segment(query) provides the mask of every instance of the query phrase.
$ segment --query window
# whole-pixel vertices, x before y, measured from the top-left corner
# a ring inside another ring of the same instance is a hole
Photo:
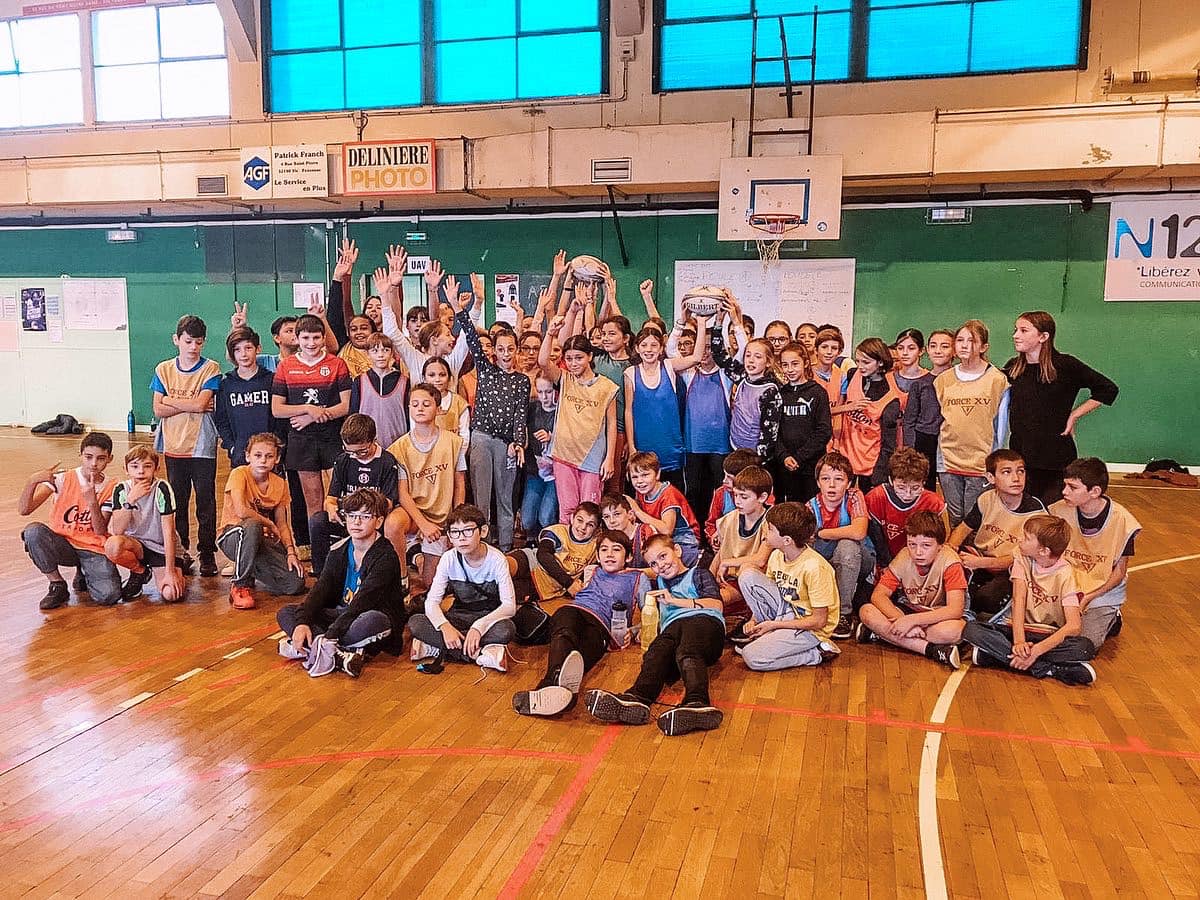
[[[780,56],[779,18],[782,14],[789,56],[808,56],[812,43],[812,8],[817,6],[816,75],[818,81],[845,81],[1039,70],[1084,67],[1086,60],[1085,0],[727,0],[658,0],[657,16],[656,91],[746,86],[750,84],[752,9],[759,15],[757,56]],[[783,81],[782,63],[760,63],[756,76],[759,84],[777,84]],[[807,59],[792,61],[792,81],[806,81],[810,73]],[[1032,21],[1039,23],[1036,29],[1026,27]]]
[[[0,128],[8,128],[83,123],[83,113],[79,18],[75,15],[19,19],[0,23]]]
[[[93,14],[93,49],[95,68],[96,121],[107,122],[229,116],[229,78],[223,21],[215,4],[179,6],[137,7],[103,11]]]
[[[603,21],[600,0],[270,0],[268,52],[269,108],[277,113],[498,101],[598,94],[604,90],[603,64],[607,23]]]

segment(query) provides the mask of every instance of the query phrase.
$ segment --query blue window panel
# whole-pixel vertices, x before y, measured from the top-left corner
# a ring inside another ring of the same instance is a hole
[[[954,4],[961,4],[965,0],[870,0],[869,5],[872,9],[884,8],[900,6],[929,5]],[[984,0],[984,2],[992,2],[992,0]]]
[[[601,41],[599,31],[567,34],[530,36],[518,39],[518,76],[519,98],[596,95],[601,91]]]
[[[756,10],[760,17],[794,14],[810,14],[815,5],[821,13],[830,12],[849,12],[851,7],[851,0],[757,0]],[[913,2],[913,0],[896,0],[896,2]],[[961,2],[961,0],[951,0],[951,2]],[[760,28],[765,24],[760,22]]]
[[[438,45],[436,53],[437,89],[436,103],[446,103],[510,100],[516,98],[516,42],[514,38],[453,42]]]
[[[748,84],[750,79],[751,22],[747,20],[663,26],[661,30],[660,75],[661,87],[666,90]]]
[[[435,39],[441,41],[515,35],[517,31],[516,0],[434,0]]]
[[[749,15],[751,11],[751,5],[750,0],[667,0],[665,7],[665,16],[666,20],[686,19],[719,16],[730,16]]]
[[[338,0],[271,0],[271,49],[275,51],[339,46],[341,41],[340,28],[340,12]]]
[[[348,48],[420,43],[422,36],[421,7],[420,0],[344,0],[344,46]]]
[[[1080,0],[997,0],[976,5],[974,15],[971,60],[971,68],[974,72],[1077,65],[1079,61],[1081,16]],[[1037,28],[1028,27],[1031,22],[1037,22]]]
[[[285,113],[346,108],[343,79],[343,54],[339,51],[278,55],[271,58],[271,104],[273,113]]]
[[[519,27],[522,32],[597,28],[599,24],[599,0],[520,0]]]
[[[849,76],[851,18],[849,12],[823,14],[818,17],[816,78],[820,81],[843,80]],[[809,55],[812,41],[812,15],[785,17],[784,23],[788,44],[788,53],[792,57]],[[763,57],[779,57],[781,53],[777,19],[759,23],[758,40],[758,56]],[[784,83],[784,68],[782,62],[774,63],[759,63],[756,78],[759,83]],[[807,81],[810,75],[810,61],[792,59],[791,74],[793,83]]]
[[[871,13],[869,27],[867,73],[869,78],[879,78],[959,73],[968,71],[970,4],[960,4],[896,9],[876,10]]]
[[[420,49],[416,44],[404,46],[348,50],[345,55],[346,107],[352,109],[419,105],[421,100],[422,78]]]

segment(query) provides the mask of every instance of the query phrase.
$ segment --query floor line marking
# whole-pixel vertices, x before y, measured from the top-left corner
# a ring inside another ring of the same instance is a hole
[[[122,710],[127,710],[156,695],[152,692],[143,692],[118,704],[118,708]]]
[[[222,656],[222,659],[227,660],[232,660],[249,653],[252,652],[253,647],[243,647]]]
[[[197,667],[172,678],[176,682],[181,682],[189,679],[204,672],[206,670],[201,667]]]
[[[919,771],[918,794],[918,825],[922,865],[926,897],[930,900],[947,900],[948,894],[940,842],[940,831],[937,813],[937,771],[942,735],[938,730],[925,735]],[[970,668],[969,664],[951,673],[937,699],[930,717],[930,724],[944,724],[958,688]]]
[[[1141,564],[1128,568],[1130,573],[1141,571],[1167,565],[1196,559],[1200,559],[1200,554],[1190,554]]]

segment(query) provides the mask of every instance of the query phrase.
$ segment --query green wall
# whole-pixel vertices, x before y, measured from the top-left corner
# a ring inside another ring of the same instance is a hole
[[[970,317],[982,318],[993,331],[993,359],[1001,363],[1011,355],[1010,328],[1021,310],[1045,308],[1059,321],[1059,349],[1076,354],[1117,381],[1122,391],[1115,407],[1098,411],[1079,426],[1080,451],[1116,462],[1142,462],[1152,456],[1172,456],[1186,463],[1200,463],[1200,418],[1194,413],[1200,333],[1195,303],[1104,303],[1102,293],[1108,206],[1101,203],[1086,213],[1075,204],[977,206],[970,226],[926,226],[924,208],[846,210],[840,241],[811,244],[807,255],[857,258],[855,334],[892,337],[904,327],[953,327]],[[150,421],[149,395],[138,387],[147,384],[153,364],[173,353],[170,337],[177,316],[192,311],[206,318],[212,330],[208,355],[219,358],[233,299],[250,302],[250,320],[269,343],[268,322],[291,307],[291,281],[275,283],[276,259],[301,259],[305,280],[323,280],[335,235],[322,224],[235,226],[224,225],[142,228],[136,244],[108,245],[100,229],[28,229],[0,231],[0,276],[126,276],[129,286],[131,365],[138,421]],[[655,279],[657,297],[672,298],[674,260],[684,258],[750,258],[740,243],[717,243],[713,215],[623,216],[622,224],[631,264],[623,270],[611,216],[563,217],[401,222],[351,222],[347,228],[360,247],[360,272],[381,263],[384,248],[418,226],[429,239],[409,246],[410,254],[435,256],[452,272],[493,274],[547,272],[555,249],[599,255],[614,266],[623,306],[636,324],[643,316],[636,286],[645,276]],[[231,242],[237,272],[205,275],[206,241]]]

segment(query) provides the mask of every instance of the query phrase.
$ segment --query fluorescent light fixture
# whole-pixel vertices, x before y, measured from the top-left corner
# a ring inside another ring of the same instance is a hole
[[[106,231],[106,241],[109,243],[129,243],[138,241],[138,234],[135,230],[127,228],[122,228],[118,229],[110,229]]]
[[[972,207],[935,207],[927,209],[926,216],[926,223],[930,225],[957,224],[970,224],[972,220]]]

